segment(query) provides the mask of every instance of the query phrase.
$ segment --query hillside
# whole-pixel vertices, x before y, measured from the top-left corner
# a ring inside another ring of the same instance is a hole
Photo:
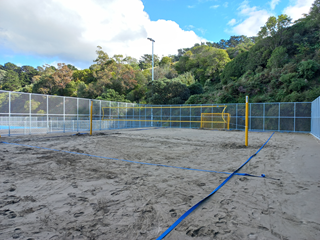
[[[155,54],[154,82],[151,81],[152,56],[148,54],[143,55],[139,60],[121,55],[115,55],[111,57],[98,46],[96,53],[97,57],[89,69],[79,70],[69,64],[60,63],[57,67],[47,65],[35,68],[28,66],[21,67],[9,62],[0,67],[0,89],[12,91],[18,91],[116,101],[155,104],[185,104],[229,103],[244,102],[246,94],[250,96],[250,102],[294,102],[311,101],[320,95],[320,0],[315,0],[309,14],[293,23],[289,17],[285,15],[269,18],[267,24],[260,29],[257,37],[233,36],[228,40],[222,40],[216,43],[205,43],[197,44],[191,48],[179,49],[177,55],[159,57]]]

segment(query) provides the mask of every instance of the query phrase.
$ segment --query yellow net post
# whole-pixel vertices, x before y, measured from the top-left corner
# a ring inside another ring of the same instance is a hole
[[[245,120],[245,146],[248,146],[248,127],[249,129],[248,125],[249,121],[248,122],[249,108],[249,98],[250,97],[246,96],[246,105]]]

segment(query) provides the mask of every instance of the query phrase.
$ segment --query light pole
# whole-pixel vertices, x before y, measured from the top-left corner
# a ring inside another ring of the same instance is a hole
[[[154,42],[156,41],[151,38],[146,38],[152,42],[152,83],[154,79]],[[153,108],[151,108],[151,127],[153,127]]]
[[[152,42],[152,82],[154,79],[154,42],[156,41],[151,38],[146,38]]]

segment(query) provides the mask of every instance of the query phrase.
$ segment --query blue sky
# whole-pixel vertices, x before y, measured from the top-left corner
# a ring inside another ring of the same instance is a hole
[[[295,20],[301,17],[303,13],[308,13],[314,0],[274,0],[266,1],[258,0],[230,1],[214,0],[78,0],[48,0],[44,1],[34,0],[23,1],[19,0],[1,1],[0,16],[0,64],[11,62],[21,66],[28,65],[36,67],[45,64],[55,65],[60,62],[69,63],[81,69],[87,68],[92,64],[96,56],[95,52],[98,45],[111,56],[115,54],[121,54],[139,59],[143,54],[151,53],[151,43],[145,38],[150,37],[155,39],[155,53],[161,57],[170,54],[176,54],[179,48],[191,47],[196,43],[208,41],[216,42],[222,39],[228,39],[233,35],[240,35],[255,36],[270,16],[274,15],[287,14]]]

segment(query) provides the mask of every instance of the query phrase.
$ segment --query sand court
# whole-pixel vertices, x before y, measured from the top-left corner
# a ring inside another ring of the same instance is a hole
[[[209,194],[227,178],[227,174],[197,171],[121,161],[116,159],[194,169],[233,172],[262,146],[273,132],[249,132],[249,147],[244,147],[244,131],[216,131],[193,129],[181,129],[151,128],[149,129],[129,129],[94,132],[93,136],[65,134],[4,137],[0,140],[18,145],[0,143],[0,239],[156,239],[184,213],[191,207]],[[264,173],[268,178],[235,176],[216,193],[181,222],[165,239],[319,239],[320,225],[320,141],[309,134],[275,133],[265,147],[239,172],[260,176]],[[79,153],[105,157],[110,159],[74,154]],[[53,151],[52,149],[72,152]]]

